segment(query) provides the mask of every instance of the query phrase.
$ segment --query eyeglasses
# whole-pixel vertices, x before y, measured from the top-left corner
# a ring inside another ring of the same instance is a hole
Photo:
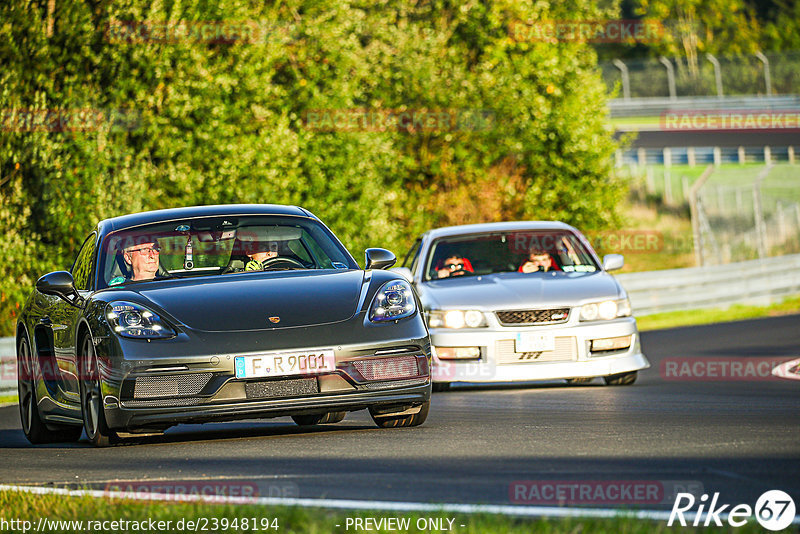
[[[448,263],[443,266],[446,268],[448,268],[453,271],[457,270],[461,270],[465,267],[463,263]]]
[[[145,247],[134,249],[129,250],[130,253],[138,252],[142,254],[159,254],[160,250],[161,250],[160,246],[156,245],[155,246]]]

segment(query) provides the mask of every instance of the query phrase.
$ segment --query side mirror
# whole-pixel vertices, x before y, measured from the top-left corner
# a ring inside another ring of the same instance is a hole
[[[70,272],[66,271],[57,271],[46,274],[37,280],[36,284],[36,289],[42,294],[58,296],[70,304],[77,306],[82,299],[75,288],[74,284],[74,280]]]
[[[396,263],[396,256],[391,252],[385,249],[379,248],[370,248],[365,250],[365,262],[366,264],[365,269],[385,269],[390,267]]]
[[[413,275],[410,269],[405,267],[395,267],[390,269],[391,271],[396,273],[402,276],[409,282],[413,282]]]
[[[603,270],[609,271],[621,269],[624,265],[624,259],[623,255],[617,254],[608,254],[603,257]]]

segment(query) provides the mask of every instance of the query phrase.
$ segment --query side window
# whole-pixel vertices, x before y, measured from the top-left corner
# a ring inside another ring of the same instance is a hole
[[[413,272],[418,262],[421,248],[421,238],[418,238],[412,247],[406,255],[403,261],[402,267],[407,267]]]
[[[92,275],[94,272],[94,256],[96,236],[93,232],[85,241],[76,259],[71,271],[75,282],[76,289],[81,290],[86,290],[91,289],[92,281]]]

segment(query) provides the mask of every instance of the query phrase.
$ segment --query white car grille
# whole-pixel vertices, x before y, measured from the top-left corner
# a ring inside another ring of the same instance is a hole
[[[497,365],[506,364],[573,361],[577,361],[577,344],[575,336],[560,336],[554,338],[555,344],[555,350],[551,351],[535,352],[516,352],[515,347],[515,340],[511,339],[507,340],[500,340],[496,342],[496,361]]]

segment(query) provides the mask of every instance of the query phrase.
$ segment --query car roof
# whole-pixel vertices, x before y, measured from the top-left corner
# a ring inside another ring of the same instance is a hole
[[[452,226],[438,228],[430,230],[423,235],[428,238],[435,239],[441,237],[496,232],[526,230],[563,230],[578,231],[574,227],[559,221],[513,221],[511,222],[499,222]]]
[[[276,215],[300,216],[317,219],[314,215],[304,209],[297,206],[266,204],[231,204],[227,205],[215,205],[184,207],[150,211],[130,214],[102,220],[98,224],[98,230],[101,235],[121,229],[165,221],[197,217],[214,216]]]

